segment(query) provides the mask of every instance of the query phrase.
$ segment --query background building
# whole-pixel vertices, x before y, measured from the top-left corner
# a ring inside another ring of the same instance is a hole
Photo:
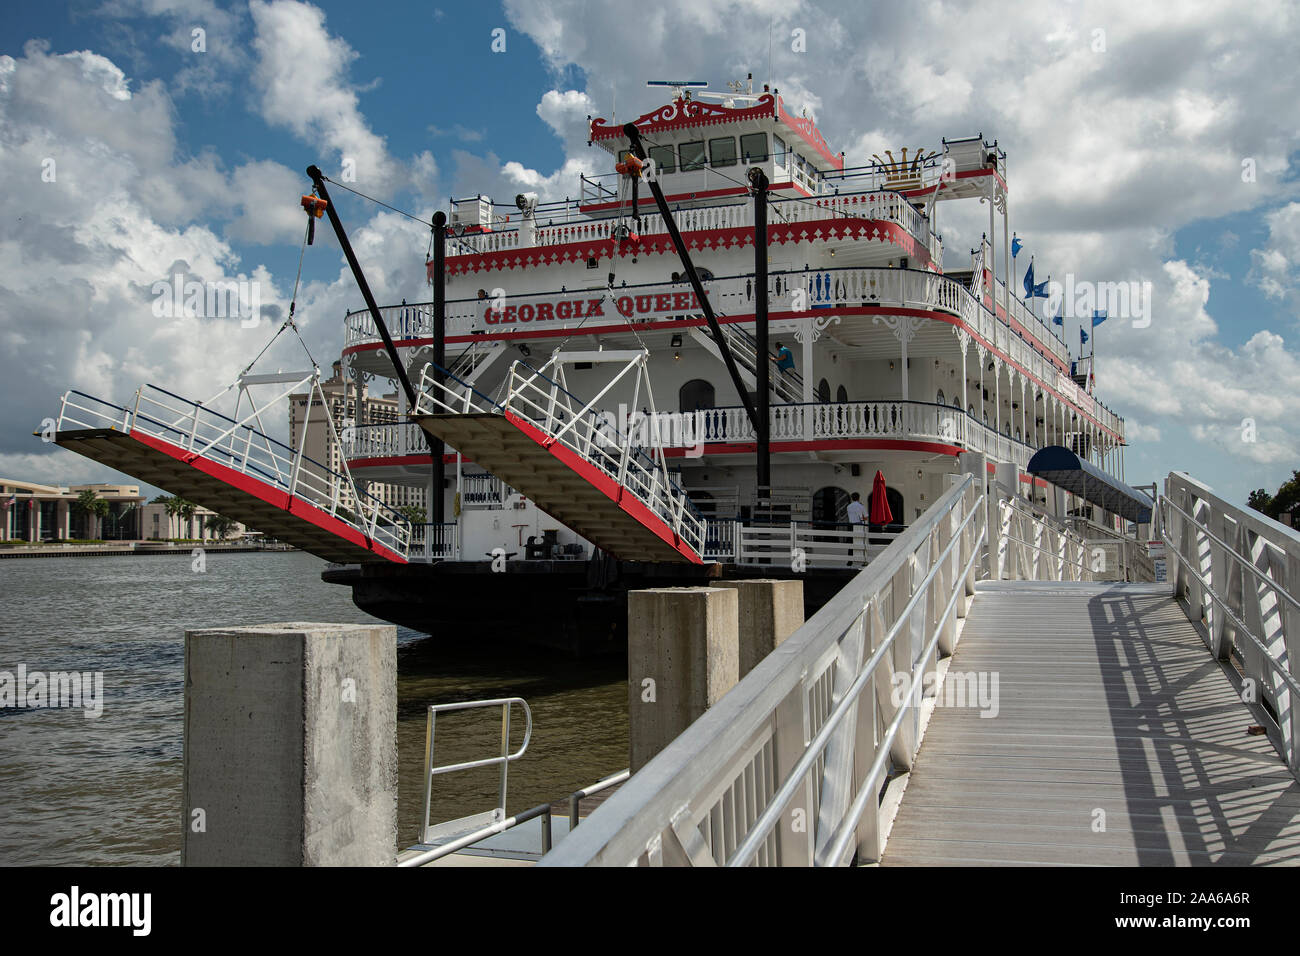
[[[74,539],[135,540],[141,537],[141,509],[145,501],[137,485],[95,484],[68,486],[53,486],[9,479],[0,479],[0,539],[32,542]],[[77,506],[78,499],[87,489],[108,503],[108,512],[102,517],[81,512]]]
[[[332,439],[327,422],[332,419],[335,433],[347,440],[347,435],[363,426],[399,422],[402,418],[396,393],[380,396],[371,396],[365,384],[350,383],[343,377],[340,362],[335,361],[331,378],[320,384],[328,406],[329,420],[319,398],[305,393],[292,394],[289,399],[290,446],[296,450],[301,439],[301,427],[306,427],[304,467],[324,479],[326,468],[337,475],[343,472],[345,461],[342,447]],[[425,507],[425,489],[408,485],[364,482],[357,478],[357,489],[380,499],[393,508],[406,506]],[[356,508],[351,489],[345,485],[340,492],[340,501],[349,509]]]

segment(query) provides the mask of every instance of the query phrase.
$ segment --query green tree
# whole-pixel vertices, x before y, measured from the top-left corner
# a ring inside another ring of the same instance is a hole
[[[107,516],[111,508],[107,501],[99,497],[93,489],[83,489],[71,506],[74,512],[85,517],[93,522],[97,521],[102,522],[103,518]],[[87,536],[91,538],[98,537],[97,529],[93,525],[86,530]]]
[[[417,505],[403,505],[395,510],[413,524],[423,524],[427,521],[425,509]]]
[[[1272,502],[1272,497],[1262,488],[1249,492],[1247,503],[1250,508],[1266,514]]]
[[[235,520],[219,514],[215,514],[208,517],[205,522],[207,529],[221,539],[225,539],[231,532],[236,524]]]
[[[1280,485],[1276,493],[1270,497],[1262,488],[1250,492],[1247,502],[1248,506],[1275,520],[1284,512],[1291,511],[1300,506],[1300,470],[1292,472],[1292,477]]]

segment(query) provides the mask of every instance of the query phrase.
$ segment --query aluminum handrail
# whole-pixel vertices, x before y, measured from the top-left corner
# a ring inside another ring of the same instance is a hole
[[[423,823],[420,839],[427,840],[430,824],[433,776],[496,765],[500,767],[498,817],[504,817],[507,794],[509,764],[523,756],[531,739],[533,724],[531,709],[522,697],[501,698],[428,705],[426,721],[425,761],[424,775],[425,793]],[[497,756],[437,766],[433,765],[436,737],[437,714],[492,707],[501,707],[501,753]],[[510,752],[509,745],[511,722],[511,709],[516,703],[522,707],[526,723],[523,741],[515,752]]]
[[[974,518],[985,515],[982,509],[972,508],[953,532],[952,538],[928,572],[844,695],[836,704],[816,735],[806,748],[768,804],[726,863],[728,867],[749,865],[816,761],[822,757],[836,729],[857,703],[859,694],[875,677],[875,670],[888,654],[892,655],[895,642],[905,626],[910,627],[912,615],[946,560],[962,539],[958,536]],[[878,756],[864,779],[874,781],[888,756],[906,709],[901,708],[877,746]],[[931,644],[937,642],[946,621],[946,613],[935,628],[922,659],[928,659]],[[837,824],[837,832],[842,828],[850,833],[857,827],[858,817],[846,817]],[[977,549],[973,549],[959,578],[965,579],[978,555]],[[910,697],[919,673],[913,669],[905,697]],[[948,606],[949,611],[957,596],[955,588]],[[863,790],[870,796],[870,787]]]
[[[1185,473],[1170,473],[1156,507],[1156,529],[1165,546],[1173,590],[1188,618],[1199,628],[1213,656],[1224,661],[1235,654],[1244,678],[1243,699],[1257,700],[1268,706],[1258,714],[1274,729],[1274,741],[1292,773],[1300,778],[1300,687],[1294,650],[1300,617],[1300,533],[1253,511],[1228,503]]]
[[[699,837],[690,818],[708,817],[713,796],[727,789],[727,781],[744,779],[748,771],[745,755],[774,733],[773,722],[778,713],[806,712],[810,688],[842,666],[852,666],[854,677],[870,672],[884,660],[884,652],[868,654],[869,665],[849,665],[854,653],[843,645],[846,641],[874,649],[879,646],[864,633],[867,618],[877,622],[886,611],[877,597],[907,580],[913,599],[892,620],[890,648],[909,624],[942,570],[946,586],[971,593],[983,539],[971,533],[986,513],[972,476],[965,476],[942,496],[926,513],[803,625],[586,821],[582,830],[541,861],[541,865],[628,864],[674,841],[674,860],[684,852],[709,858],[710,850],[695,845],[693,853],[678,842]],[[805,753],[791,765],[804,784],[819,755]],[[960,567],[952,567],[953,547],[936,545],[941,529],[964,550]],[[747,854],[766,843],[758,829],[748,828],[753,838],[744,847]],[[926,660],[919,646],[910,657],[909,670],[925,669]],[[813,807],[805,807],[809,835],[819,826]],[[794,791],[787,776],[775,800],[779,802]],[[765,826],[781,814],[774,809],[754,825]],[[812,736],[819,751],[833,733]],[[877,783],[868,780],[863,787],[878,793]],[[935,574],[920,573],[922,559]],[[904,705],[915,724],[920,714]],[[733,812],[738,813],[744,800],[737,796]],[[956,608],[956,601],[944,601],[938,606]],[[775,834],[791,839],[783,826]],[[808,738],[804,736],[798,745],[802,752]],[[883,643],[883,625],[876,633]],[[847,735],[852,725],[840,727]],[[952,627],[950,618],[940,626]],[[734,819],[728,826],[744,825]]]
[[[546,854],[553,846],[551,818],[555,803],[547,802],[533,807],[520,813],[469,832],[453,840],[403,860],[398,861],[396,865],[403,868],[421,867],[458,851],[472,846],[490,837],[540,817],[542,818],[541,853]],[[622,770],[568,796],[570,808],[569,834],[579,826],[578,807],[580,800],[626,781],[630,775],[630,770]]]

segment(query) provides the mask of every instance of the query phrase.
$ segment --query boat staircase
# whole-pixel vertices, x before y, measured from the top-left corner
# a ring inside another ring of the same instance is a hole
[[[724,340],[739,368],[742,377],[750,389],[757,388],[757,343],[755,337],[735,323],[722,323],[720,327]],[[790,405],[803,402],[803,378],[797,371],[782,372],[773,367],[768,371],[771,391],[782,401]],[[721,351],[708,326],[690,328],[691,337],[719,361],[723,361]]]
[[[240,376],[233,416],[214,408],[216,399],[198,403],[151,384],[141,385],[128,408],[73,390],[64,394],[53,440],[61,446],[221,514],[258,531],[333,562],[350,563],[379,560],[406,564],[411,538],[411,523],[383,502],[359,490],[344,464],[339,472],[304,455],[304,440],[295,449],[271,436],[262,427],[268,412],[297,392],[307,392],[323,408],[330,408],[320,388],[320,371]],[[260,404],[253,400],[255,386],[282,385],[279,396]],[[339,437],[330,421],[330,439],[337,448]]]
[[[432,365],[424,370],[414,417],[425,430],[535,502],[543,510],[609,554],[626,561],[703,563],[705,521],[682,488],[669,476],[647,371],[648,350],[559,352],[538,369],[515,360],[501,387],[505,397],[498,402],[449,374],[439,383]],[[566,387],[565,368],[572,363],[612,364],[618,367],[604,388],[588,403],[576,398]],[[648,406],[649,414],[635,422],[619,423],[598,405],[618,384],[629,379],[634,381],[631,409]]]

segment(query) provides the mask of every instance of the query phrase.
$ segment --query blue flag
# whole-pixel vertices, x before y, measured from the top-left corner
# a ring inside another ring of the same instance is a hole
[[[1052,323],[1063,327],[1063,312],[1059,303],[1056,310],[1056,312],[1052,317]]]
[[[1094,311],[1092,317],[1092,325],[1094,328],[1104,322],[1108,316],[1108,312],[1104,311]]]
[[[1048,279],[1041,283],[1034,285],[1032,292],[1033,297],[1049,298],[1048,288],[1050,281],[1050,274]]]
[[[1015,258],[1023,245],[1022,241],[1020,240],[1013,234],[1011,245],[1011,253],[1013,258]]]
[[[1025,298],[1028,299],[1033,295],[1034,287],[1034,278],[1033,259],[1031,256],[1031,261],[1023,278],[1023,286],[1025,294]]]
[[[1086,331],[1081,327],[1080,330],[1081,341],[1081,345],[1087,343],[1089,337]]]

